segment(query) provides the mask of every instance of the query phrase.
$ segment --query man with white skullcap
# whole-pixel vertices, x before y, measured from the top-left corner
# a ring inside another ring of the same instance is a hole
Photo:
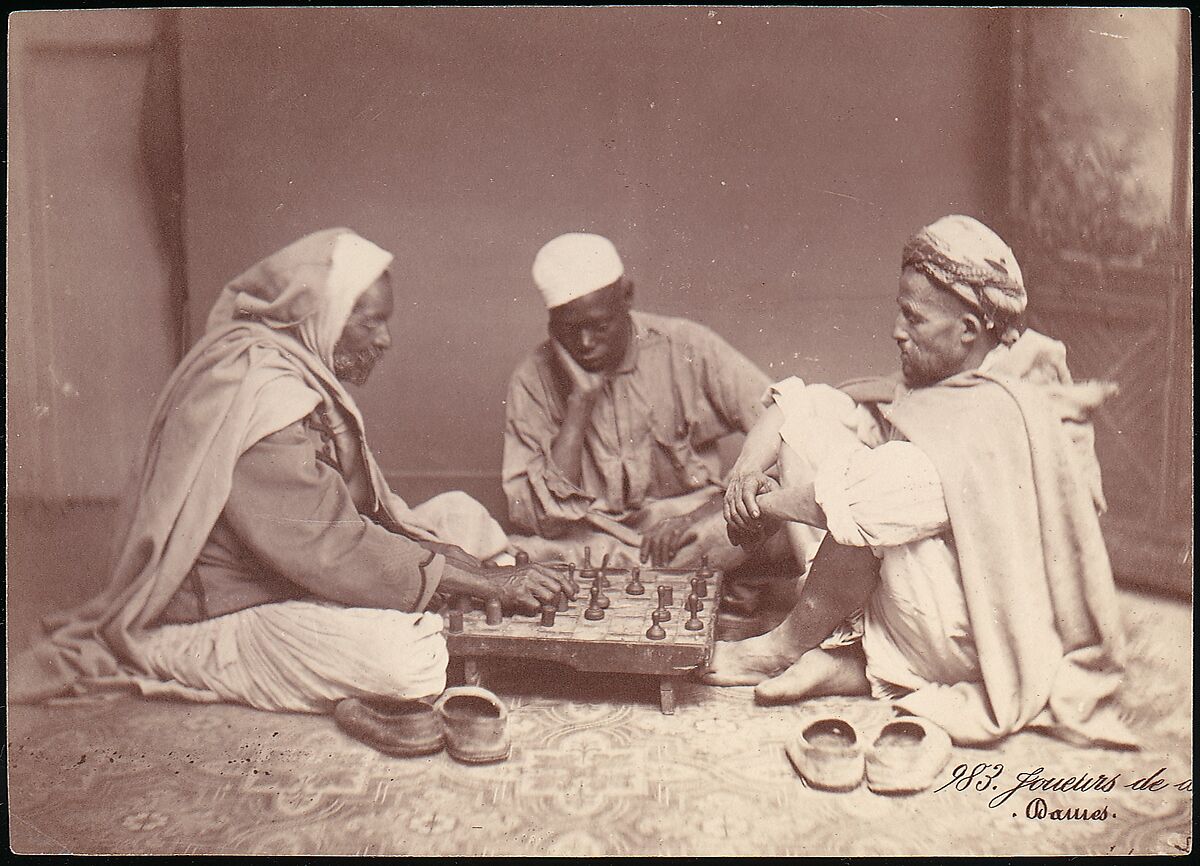
[[[766,704],[832,694],[871,694],[940,724],[960,744],[988,743],[1029,726],[1075,741],[1128,746],[1134,740],[1118,716],[1115,695],[1122,673],[1123,640],[1112,575],[1097,517],[1104,505],[1088,415],[1115,389],[1110,384],[1072,382],[1062,344],[1019,325],[1027,301],[1022,275],[1010,248],[992,230],[971,217],[955,215],[938,220],[911,237],[903,252],[894,337],[900,349],[902,376],[848,383],[837,390],[792,378],[772,386],[773,404],[749,435],[727,487],[725,511],[731,537],[756,543],[782,526],[802,524],[827,530],[795,609],[779,627],[755,639],[717,644],[706,680],[716,685],[757,684],[756,697]],[[859,606],[866,614],[845,619]]]
[[[632,311],[633,285],[612,242],[596,234],[567,233],[548,242],[535,256],[531,275],[549,311],[549,338],[521,363],[512,376],[508,393],[503,476],[511,520],[527,535],[512,540],[535,559],[567,557],[578,560],[586,544],[597,559],[607,552],[614,563],[695,566],[706,554],[712,567],[762,574],[767,564],[790,558],[782,539],[746,549],[729,544],[721,514],[722,479],[717,445],[728,434],[748,431],[763,409],[761,397],[770,380],[756,366],[708,328],[687,320]]]

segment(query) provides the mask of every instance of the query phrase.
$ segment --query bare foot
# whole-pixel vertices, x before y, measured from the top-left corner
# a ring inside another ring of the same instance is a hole
[[[706,684],[719,686],[756,685],[782,671],[797,660],[800,651],[791,646],[791,641],[774,631],[740,641],[716,641],[708,669],[699,674],[700,681]]]
[[[781,673],[758,683],[755,690],[756,701],[763,704],[791,703],[807,698],[835,695],[857,695],[868,694],[870,690],[861,658],[851,653],[815,649],[806,653],[797,661]]]

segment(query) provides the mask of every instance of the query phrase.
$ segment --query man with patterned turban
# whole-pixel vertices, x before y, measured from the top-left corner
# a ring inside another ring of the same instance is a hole
[[[511,540],[535,559],[578,558],[586,545],[597,560],[606,553],[618,564],[650,563],[656,566],[695,567],[705,555],[712,567],[757,576],[791,557],[782,537],[740,547],[730,544],[721,512],[723,487],[717,443],[728,434],[748,431],[763,410],[761,399],[770,381],[760,369],[710,329],[685,319],[632,311],[633,285],[612,242],[597,234],[567,233],[551,240],[536,254],[531,275],[549,311],[548,338],[512,374],[507,398],[503,477],[511,521],[525,534]],[[795,564],[782,566],[794,575]]]
[[[713,684],[756,684],[756,697],[766,703],[837,694],[870,694],[941,724],[958,744],[987,743],[1026,727],[1041,728],[1073,741],[1122,746],[1134,741],[1116,714],[1115,694],[1122,677],[1123,638],[1110,566],[1097,518],[1104,505],[1088,416],[1114,388],[1100,383],[1072,383],[1062,344],[1019,325],[1027,299],[1020,269],[1009,247],[985,225],[966,216],[948,216],[919,231],[904,248],[894,337],[901,353],[901,377],[850,382],[839,389],[789,379],[772,386],[772,405],[752,431],[732,473],[724,508],[731,538],[758,542],[782,525],[800,523],[827,531],[794,611],[768,634],[737,643],[718,643],[706,679]]]
[[[388,270],[393,256],[345,228],[309,234],[251,268],[226,286],[210,314],[205,333],[164,386],[118,527],[115,565],[106,591],[77,610],[49,620],[50,633],[13,664],[9,697],[18,703],[113,686],[200,701],[229,701],[277,711],[326,712],[345,697],[413,698],[439,694],[445,686],[447,655],[440,616],[425,612],[436,594],[471,596],[529,610],[575,588],[569,580],[541,567],[491,568],[479,560],[506,554],[507,538],[481,505],[460,492],[445,494],[412,509],[390,490],[368,446],[359,409],[342,383],[364,384],[391,339],[392,290]]]

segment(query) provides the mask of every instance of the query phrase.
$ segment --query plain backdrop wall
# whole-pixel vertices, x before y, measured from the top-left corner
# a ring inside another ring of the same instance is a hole
[[[158,392],[179,358],[180,299],[172,282],[172,257],[157,227],[153,187],[142,151],[148,126],[163,123],[157,105],[148,104],[148,77],[158,72],[154,61],[161,42],[155,10],[16,12],[9,18],[8,239],[6,301],[7,491],[10,496],[55,501],[108,500],[120,494],[139,451]]]
[[[396,253],[397,312],[393,322],[394,347],[359,394],[373,448],[402,494],[416,499],[449,485],[497,491],[506,377],[522,355],[544,337],[545,315],[528,273],[538,246],[564,230],[591,230],[610,236],[622,253],[643,309],[692,317],[713,327],[773,375],[828,381],[894,369],[895,350],[890,334],[901,243],[913,230],[947,212],[971,213],[1000,227],[1006,149],[1007,13],[983,9],[412,9],[385,10],[183,10],[180,19],[187,270],[194,338],[219,287],[247,266],[312,229],[345,224]]]

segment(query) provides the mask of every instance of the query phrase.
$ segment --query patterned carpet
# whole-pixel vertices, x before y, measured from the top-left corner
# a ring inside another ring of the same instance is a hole
[[[49,706],[9,709],[10,844],[16,852],[250,854],[614,855],[1177,854],[1191,850],[1192,794],[1175,786],[1191,777],[1191,605],[1122,593],[1133,653],[1123,701],[1146,742],[1141,753],[1081,749],[1030,732],[1017,735],[995,750],[957,749],[938,786],[949,781],[956,765],[988,764],[971,785],[896,797],[875,796],[864,787],[842,795],[811,790],[792,770],[782,750],[806,714],[820,709],[863,723],[888,717],[886,708],[867,699],[827,699],[796,707],[755,707],[749,690],[685,685],[674,717],[660,714],[653,680],[579,676],[558,667],[494,668],[486,681],[509,704],[514,753],[507,763],[483,767],[458,765],[444,753],[421,759],[389,758],[344,737],[328,717],[275,715],[232,706],[196,706],[123,697],[68,700]],[[1019,791],[993,809],[988,800],[1015,784],[1019,773],[1042,768],[1044,777],[1120,776],[1112,791]],[[1026,817],[1040,795],[1049,809],[1107,810],[1104,820],[1051,820]],[[1125,786],[1160,769],[1165,788],[1138,791]],[[988,776],[996,788],[975,790]]]

